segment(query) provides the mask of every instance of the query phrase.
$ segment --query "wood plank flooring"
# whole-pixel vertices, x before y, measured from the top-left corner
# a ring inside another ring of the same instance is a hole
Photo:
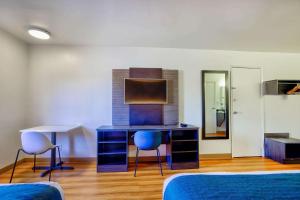
[[[300,170],[300,164],[283,165],[268,159],[257,157],[252,158],[240,158],[225,160],[205,160],[200,162],[200,168],[192,170],[168,170],[165,163],[163,167],[164,171],[164,177],[160,176],[159,169],[157,163],[140,163],[137,173],[137,177],[133,177],[133,164],[130,165],[129,172],[111,173],[96,173],[96,162],[71,162],[65,164],[75,166],[75,171],[56,171],[53,175],[53,181],[59,182],[62,186],[67,200],[93,200],[97,199],[106,200],[138,200],[149,200],[162,199],[162,193],[163,181],[168,177],[176,173],[191,172],[229,172],[252,171],[277,170]],[[47,181],[47,177],[43,178],[39,178],[39,170],[35,173],[31,170],[32,164],[31,162],[25,162],[20,165],[17,168],[13,182],[24,182]],[[11,171],[11,170],[3,174],[0,174],[0,183],[8,183]],[[38,163],[41,164],[48,164],[46,163]]]

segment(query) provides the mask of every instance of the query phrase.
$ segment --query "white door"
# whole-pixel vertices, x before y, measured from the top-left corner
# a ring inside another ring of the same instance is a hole
[[[216,98],[216,82],[214,81],[206,81],[205,84],[205,107],[205,115],[206,125],[205,130],[207,134],[216,134],[216,104],[215,106]]]
[[[260,156],[262,155],[263,133],[263,116],[262,107],[261,84],[261,70],[256,68],[232,68],[231,77],[231,99],[232,103],[231,109],[232,111],[231,116],[232,116],[231,120],[232,128],[231,126],[232,138],[232,153],[233,157],[241,157]]]

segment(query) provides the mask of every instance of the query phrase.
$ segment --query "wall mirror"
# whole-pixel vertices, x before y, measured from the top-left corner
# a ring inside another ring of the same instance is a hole
[[[206,70],[202,72],[202,139],[229,139],[229,118],[228,116],[229,110],[228,87],[229,89],[228,72],[226,71],[210,71]]]

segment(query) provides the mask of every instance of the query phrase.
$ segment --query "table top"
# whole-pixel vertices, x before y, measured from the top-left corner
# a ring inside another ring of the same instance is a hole
[[[193,130],[198,129],[198,127],[190,125],[187,125],[187,127],[182,127],[179,125],[143,125],[138,126],[134,125],[133,126],[127,125],[117,125],[119,126],[103,125],[105,126],[101,126],[96,130],[130,130],[128,131],[133,130]]]
[[[290,138],[268,138],[278,142],[286,144],[300,144],[300,139]]]
[[[57,132],[62,133],[68,132],[75,129],[81,127],[78,125],[55,125],[53,126],[42,126],[34,127],[26,129],[20,130],[20,132],[27,132],[31,131],[43,133]]]

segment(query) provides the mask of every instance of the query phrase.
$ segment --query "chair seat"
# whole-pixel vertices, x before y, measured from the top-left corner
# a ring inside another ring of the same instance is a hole
[[[56,145],[50,145],[46,147],[42,149],[41,149],[38,151],[26,151],[27,154],[38,155],[43,154],[49,150],[52,149],[56,148]]]

